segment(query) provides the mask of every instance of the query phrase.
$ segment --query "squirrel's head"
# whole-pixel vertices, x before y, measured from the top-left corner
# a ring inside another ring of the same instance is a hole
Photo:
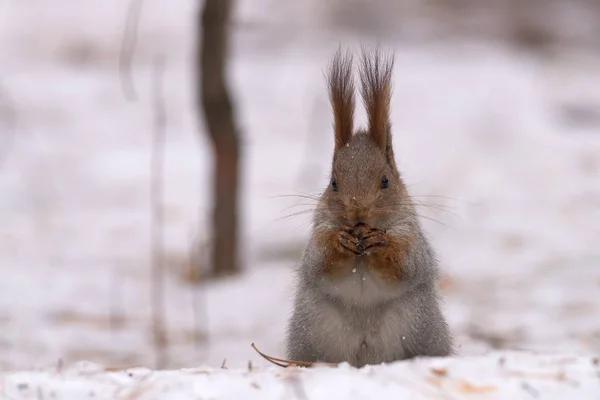
[[[368,117],[368,129],[354,131],[354,86],[352,70],[352,59],[350,54],[342,55],[339,49],[333,60],[328,76],[329,97],[333,109],[334,119],[335,146],[330,181],[321,198],[322,213],[318,214],[316,218],[332,223],[352,226],[362,222],[383,229],[390,229],[413,214],[413,207],[396,166],[392,144],[389,110],[391,98],[391,79],[393,67],[393,56],[382,57],[378,51],[370,53],[363,50],[360,72],[361,93]]]

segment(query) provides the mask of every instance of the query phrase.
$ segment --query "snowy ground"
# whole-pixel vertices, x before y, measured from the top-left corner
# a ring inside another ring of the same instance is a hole
[[[276,367],[237,369],[192,368],[176,371],[156,371],[140,368],[116,371],[109,371],[95,364],[81,363],[64,370],[13,373],[5,375],[2,388],[2,398],[17,400],[34,398],[81,399],[196,399],[282,399],[313,400],[337,398],[342,399],[407,399],[416,400],[453,399],[572,399],[587,400],[597,399],[600,394],[600,366],[597,359],[586,357],[558,357],[509,352],[496,352],[488,355],[462,358],[419,360],[395,363],[384,366],[369,366],[359,370],[343,365],[337,368],[294,369],[280,369]]]
[[[156,0],[146,0],[134,64],[134,79],[140,100],[128,103],[121,92],[117,65],[127,1],[87,2],[63,0],[51,8],[45,0],[20,1],[0,1],[0,87],[4,104],[15,109],[15,129],[0,128],[0,355],[0,370],[24,369],[86,360],[114,368],[154,364],[149,325],[149,159],[152,122],[150,82],[153,58],[164,53],[168,62],[165,80],[168,121],[166,202],[168,259],[171,272],[168,290],[169,367],[219,366],[225,358],[230,368],[244,368],[248,361],[264,365],[249,346],[253,342],[270,355],[283,355],[283,333],[293,290],[292,272],[308,230],[309,215],[280,218],[309,206],[287,207],[304,201],[273,196],[318,192],[325,182],[333,142],[322,71],[339,41],[356,42],[349,34],[304,28],[311,18],[304,8],[264,10],[268,1],[243,1],[237,11],[231,73],[244,141],[243,230],[245,275],[194,289],[182,279],[194,243],[207,241],[209,154],[194,113],[192,57],[195,1],[180,1],[177,8]],[[397,55],[393,120],[397,158],[410,189],[419,201],[431,204],[420,209],[446,275],[441,285],[447,314],[462,355],[478,355],[493,349],[528,349],[554,353],[587,355],[600,352],[600,89],[600,59],[590,54],[567,52],[536,58],[505,47],[449,42],[443,45],[394,42]],[[214,378],[178,376],[183,385],[195,385],[205,378],[218,388],[220,372]],[[124,378],[117,376],[96,383],[109,389]],[[256,379],[276,380],[282,392],[285,385],[262,371]],[[306,383],[329,378],[301,373]],[[13,384],[28,375],[8,375]],[[249,385],[252,380],[239,374],[239,381]],[[481,371],[484,380],[498,373]],[[282,17],[296,17],[287,27]],[[162,383],[170,376],[167,372],[157,378]]]

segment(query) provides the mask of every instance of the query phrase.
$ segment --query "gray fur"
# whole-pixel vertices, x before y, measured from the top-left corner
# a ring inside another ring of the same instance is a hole
[[[334,285],[319,275],[320,249],[316,248],[310,241],[303,254],[302,265],[298,272],[299,279],[295,297],[293,313],[289,323],[287,335],[287,357],[292,360],[319,362],[347,362],[357,367],[411,358],[417,356],[445,356],[453,353],[451,335],[441,311],[435,283],[438,273],[435,257],[425,237],[419,234],[419,239],[411,250],[405,267],[406,279],[391,293],[388,287],[378,288],[375,280],[360,266],[348,281]],[[349,289],[352,284],[356,290]]]

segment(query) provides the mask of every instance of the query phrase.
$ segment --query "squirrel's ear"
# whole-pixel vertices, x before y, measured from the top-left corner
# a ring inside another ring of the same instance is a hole
[[[391,152],[392,141],[391,138],[391,125],[389,113],[392,90],[392,85],[391,81],[394,62],[393,54],[386,55],[382,55],[378,48],[374,51],[370,52],[362,48],[362,59],[360,71],[361,89],[362,98],[366,109],[368,120],[368,131],[375,142],[381,149],[387,153]]]
[[[333,111],[334,117],[335,147],[336,150],[346,145],[352,137],[354,126],[353,127],[355,101],[354,100],[354,84],[352,72],[352,57],[351,53],[347,52],[343,55],[340,47],[336,53],[330,66],[327,78],[329,97]]]

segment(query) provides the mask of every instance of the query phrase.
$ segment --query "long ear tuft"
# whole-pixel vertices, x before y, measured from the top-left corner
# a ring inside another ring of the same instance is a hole
[[[394,64],[394,59],[393,54],[382,55],[379,49],[372,51],[368,51],[362,48],[362,59],[360,71],[361,89],[362,98],[366,109],[368,120],[368,129],[369,133],[379,147],[387,153],[391,151],[391,123],[389,113],[392,90],[392,83],[391,81]]]
[[[349,51],[342,55],[341,46],[335,54],[329,69],[327,80],[330,101],[332,106],[334,117],[335,147],[336,150],[346,145],[352,137],[354,126],[354,114],[355,104],[354,83],[352,71],[352,55]]]

